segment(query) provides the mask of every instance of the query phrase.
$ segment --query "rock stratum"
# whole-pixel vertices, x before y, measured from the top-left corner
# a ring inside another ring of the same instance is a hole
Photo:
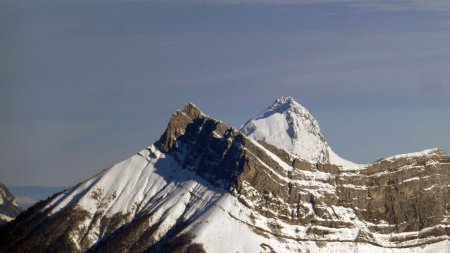
[[[159,140],[147,148],[71,188],[33,206],[0,229],[0,252],[284,252],[449,252],[450,246],[450,157],[438,149],[390,157],[368,165],[361,165],[349,162],[336,155],[326,143],[314,118],[291,98],[280,98],[269,108],[246,123],[240,131],[203,114],[193,103],[173,114],[166,130]],[[305,138],[316,146],[303,151],[295,148],[302,146]],[[277,141],[287,137],[289,142]]]

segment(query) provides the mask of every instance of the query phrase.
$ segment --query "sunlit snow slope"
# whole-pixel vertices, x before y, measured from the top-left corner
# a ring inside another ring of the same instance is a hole
[[[291,153],[292,154],[311,162],[328,163],[347,166],[358,166],[340,157],[330,148],[320,130],[319,124],[309,111],[298,103],[291,97],[279,97],[274,103],[261,113],[255,116],[247,122],[241,127],[241,131],[249,137],[256,140],[266,142]]]

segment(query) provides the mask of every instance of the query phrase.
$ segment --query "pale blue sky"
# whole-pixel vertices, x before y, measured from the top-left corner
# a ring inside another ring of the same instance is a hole
[[[450,152],[450,4],[446,1],[343,1],[339,0],[299,1],[244,0],[132,1],[110,0],[82,1],[46,0],[2,0],[0,7],[0,180],[7,185],[69,185],[74,184],[127,157],[155,141],[162,133],[172,112],[190,101],[199,105],[204,112],[237,127],[272,103],[277,96],[292,96],[311,111],[318,120],[326,139],[339,155],[357,162],[370,162],[380,157],[439,146]]]

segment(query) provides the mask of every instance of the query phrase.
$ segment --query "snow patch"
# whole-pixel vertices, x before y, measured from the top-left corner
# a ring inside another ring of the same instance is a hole
[[[385,158],[380,160],[381,161],[385,160],[390,161],[391,161],[403,158],[412,158],[425,156],[440,155],[444,155],[445,153],[442,149],[436,148],[432,148],[434,149],[427,149],[422,151],[410,153],[396,155]]]
[[[14,218],[3,214],[0,214],[0,220],[2,220],[8,222],[12,221]]]

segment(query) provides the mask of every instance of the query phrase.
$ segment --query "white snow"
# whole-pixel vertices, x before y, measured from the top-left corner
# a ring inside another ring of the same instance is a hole
[[[267,246],[268,246],[276,252],[308,252],[312,253],[327,252],[340,252],[345,253],[349,252],[368,253],[376,252],[387,253],[417,253],[421,252],[438,253],[447,253],[450,246],[448,238],[438,242],[415,247],[401,248],[381,247],[366,243],[357,243],[352,241],[360,231],[360,228],[350,229],[336,229],[321,227],[331,233],[328,237],[324,237],[310,238],[306,233],[307,228],[301,226],[291,225],[278,221],[260,216],[256,217],[256,222],[252,225],[248,218],[252,211],[242,205],[230,194],[225,194],[205,212],[187,227],[182,233],[188,233],[195,236],[193,241],[202,245],[208,253],[235,252],[271,252]],[[332,206],[336,213],[344,220],[351,220],[355,218],[353,211],[347,208]],[[271,231],[266,225],[275,222],[283,227],[277,234]]]
[[[425,176],[421,178],[417,177],[408,178],[408,179],[402,181],[402,183],[412,182],[415,181],[427,178],[429,178],[429,176]]]
[[[441,149],[437,148],[432,148],[434,149],[427,149],[422,151],[397,155],[391,156],[380,160],[384,160],[391,161],[396,160],[402,158],[410,158],[426,156],[437,155],[444,153],[445,152]]]
[[[13,220],[15,218],[2,214],[0,214],[0,220],[2,220],[8,222]]]
[[[51,215],[67,207],[75,205],[79,208],[87,211],[92,215],[100,215],[104,217],[111,217],[117,214],[126,214],[128,218],[124,222],[131,220],[139,212],[153,213],[152,218],[149,222],[150,225],[161,222],[157,234],[160,238],[171,229],[179,219],[187,219],[205,209],[209,205],[220,197],[222,191],[210,185],[190,171],[182,169],[178,163],[171,157],[163,154],[153,146],[152,146],[96,175],[68,191],[59,195],[44,208],[51,210]],[[91,224],[91,219],[87,218],[81,228],[86,229],[90,228],[86,235],[90,238],[92,245],[99,237],[99,223]],[[71,234],[74,242],[79,243],[82,235]]]
[[[280,97],[268,108],[248,121],[241,127],[241,131],[249,137],[255,140],[261,140],[280,148],[302,159],[312,162],[330,163],[346,167],[357,168],[361,167],[361,165],[353,163],[338,156],[329,146],[321,132],[319,125],[315,118],[309,112],[309,111],[298,103],[292,97]]]
[[[256,140],[262,140],[287,151],[309,161],[318,162],[323,162],[326,158],[327,145],[321,133],[317,122],[307,110],[291,98],[286,98],[282,97],[277,99],[268,109],[249,120],[241,129],[243,133]]]

